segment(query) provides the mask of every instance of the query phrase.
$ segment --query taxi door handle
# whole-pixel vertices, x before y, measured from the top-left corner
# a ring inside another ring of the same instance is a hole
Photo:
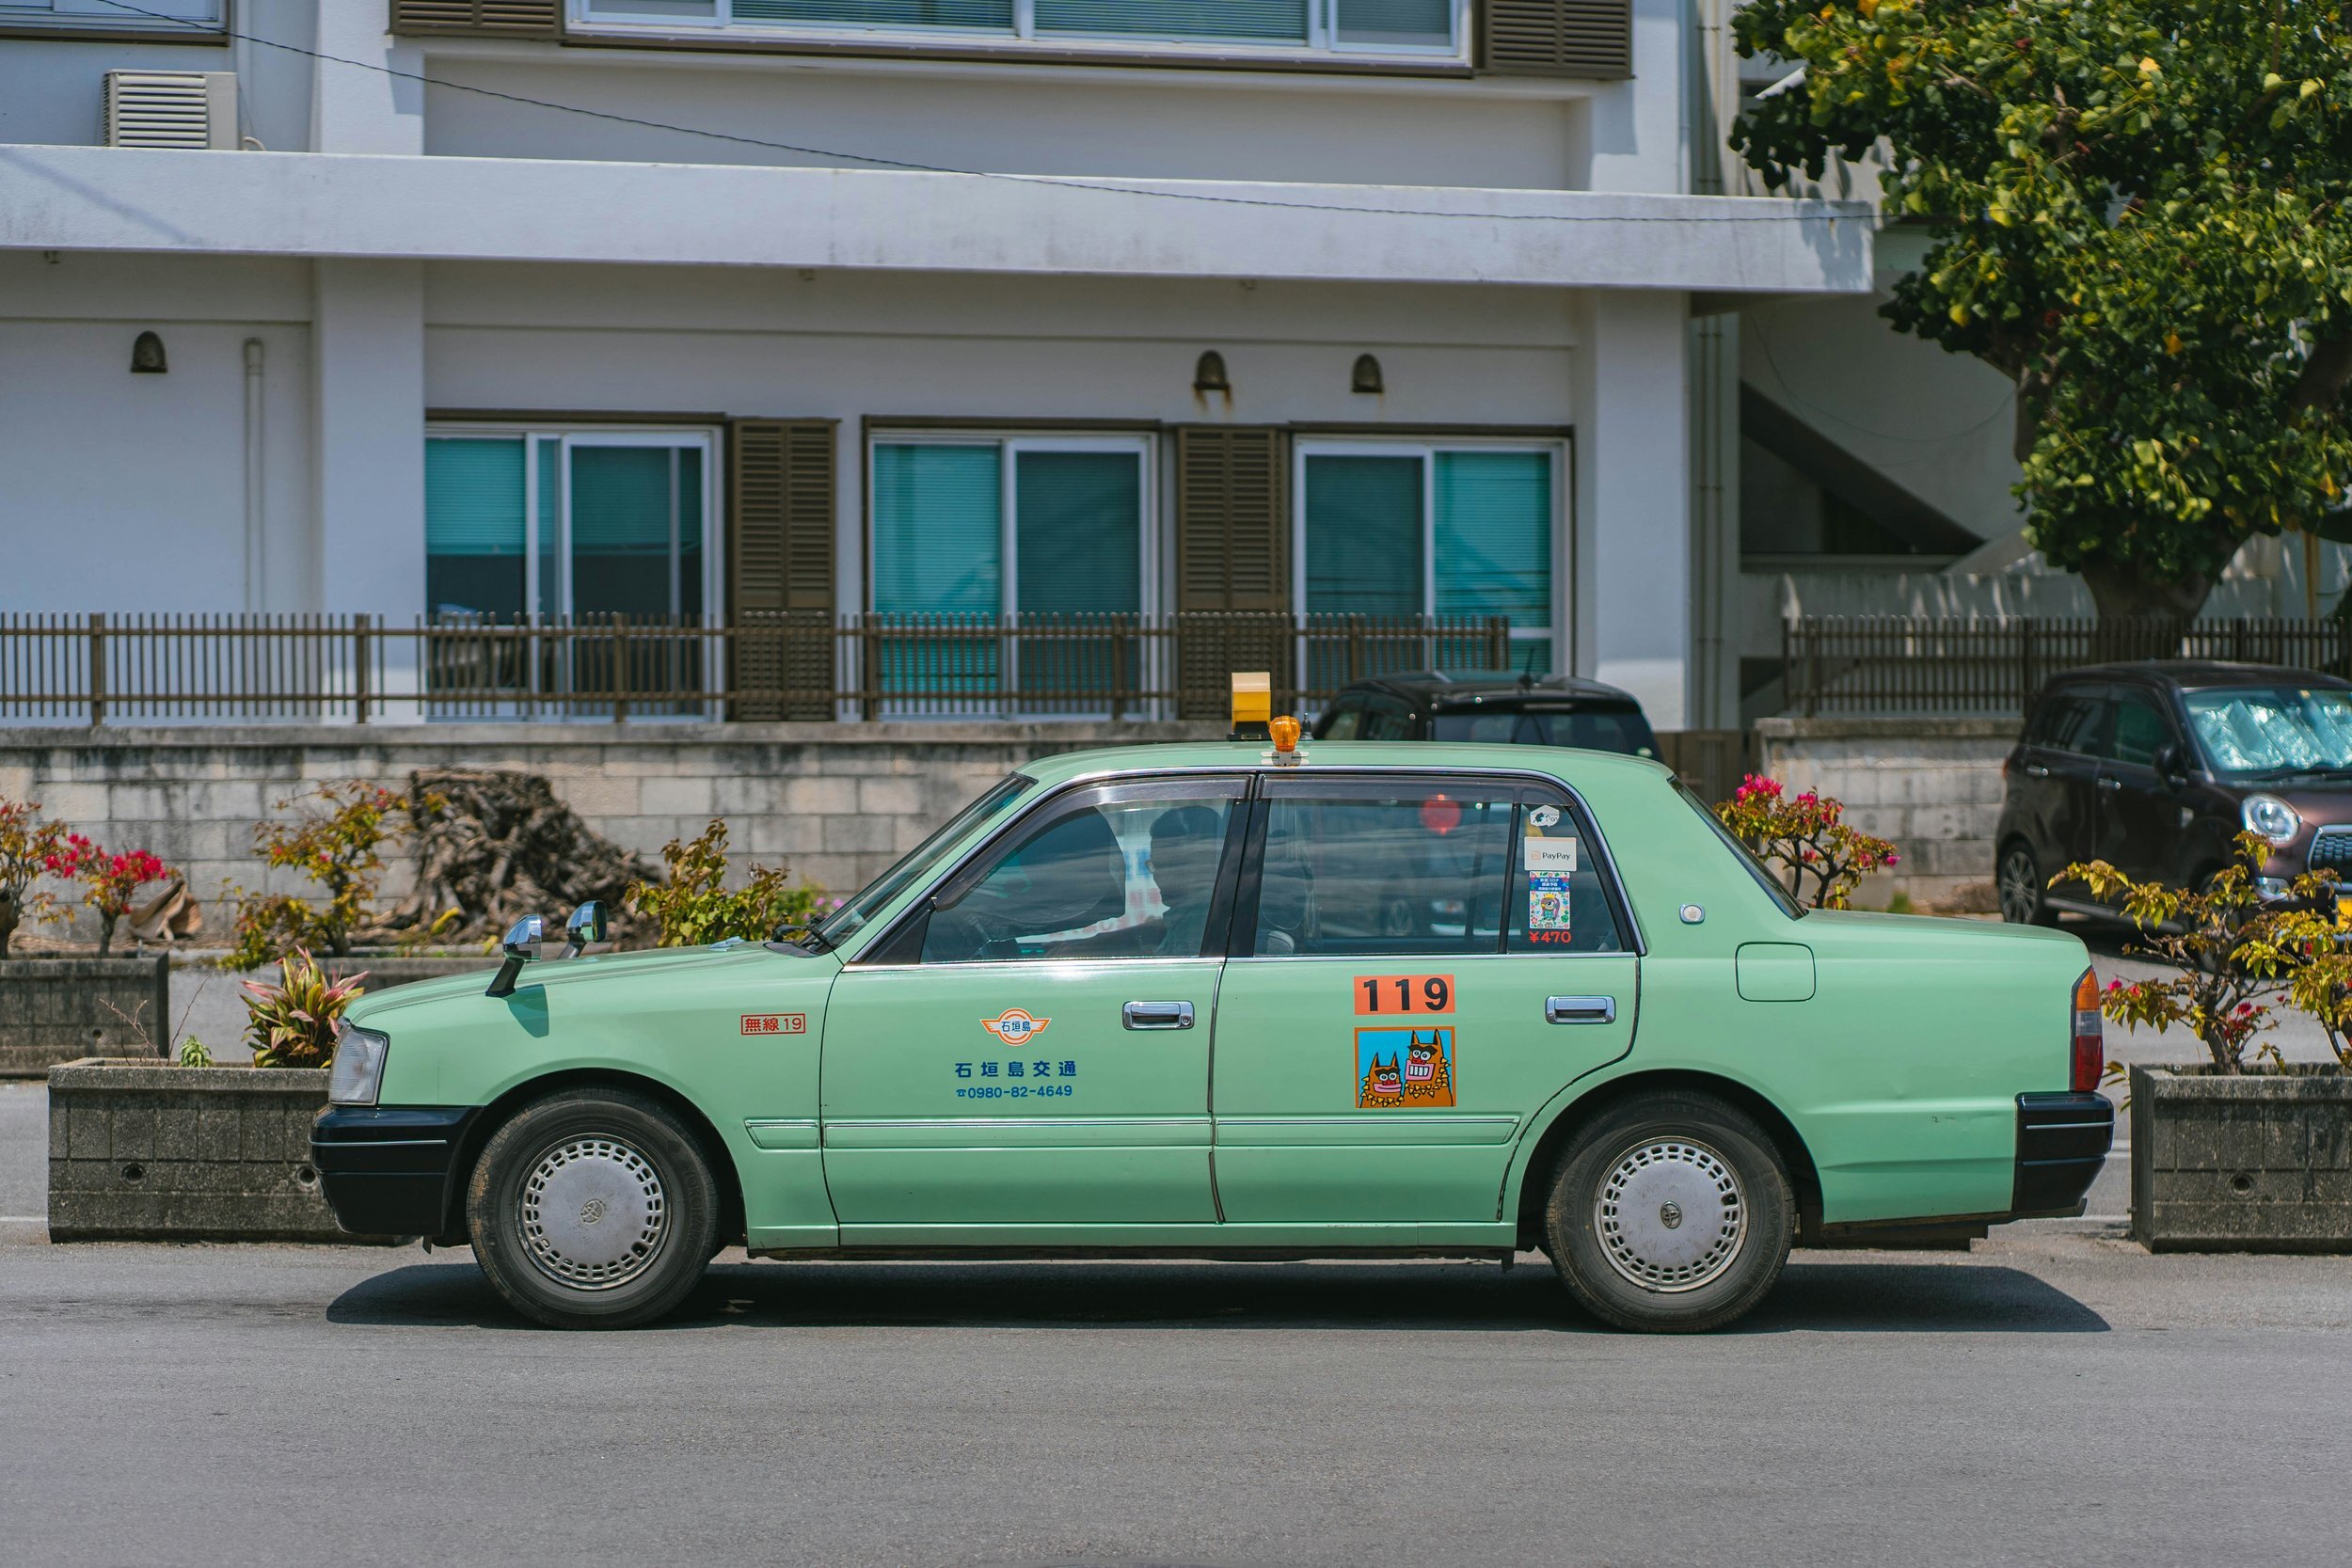
[[[1132,1030],[1167,1029],[1191,1029],[1194,1023],[1194,1006],[1189,1001],[1170,1002],[1130,1001],[1124,1005],[1122,1011],[1124,1028]]]
[[[2122,783],[2119,778],[2104,776],[2098,779],[2096,787],[2105,792],[2113,792],[2120,791],[2122,786]]]
[[[2039,764],[2027,764],[2024,770],[2028,777],[2036,779],[2045,779],[2050,777],[2051,770],[2048,767]]]
[[[1586,1023],[1613,1023],[1616,1016],[1615,1001],[1612,996],[1552,996],[1546,999],[1545,1011],[1547,1022],[1555,1024]]]

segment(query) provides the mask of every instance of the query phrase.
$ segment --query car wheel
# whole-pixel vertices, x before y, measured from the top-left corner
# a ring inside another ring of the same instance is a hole
[[[2030,846],[2017,841],[2002,855],[1997,871],[1997,895],[2000,912],[2005,923],[2053,927],[2057,922],[2057,914],[2048,904],[2037,862]]]
[[[468,1190],[468,1220],[477,1260],[498,1292],[516,1310],[543,1323],[564,1328],[620,1328],[652,1322],[676,1307],[701,1278],[717,1243],[718,1189],[695,1139],[670,1111],[647,1098],[623,1090],[589,1089],[558,1093],[530,1104],[498,1129],[477,1161]]]
[[[1575,1135],[1557,1169],[1545,1216],[1546,1236],[1555,1267],[1578,1304],[1617,1327],[1648,1332],[1698,1332],[1721,1327],[1747,1312],[1772,1288],[1786,1261],[1796,1226],[1792,1184],[1773,1142],[1749,1116],[1709,1095],[1677,1092],[1640,1096],[1607,1110]]]

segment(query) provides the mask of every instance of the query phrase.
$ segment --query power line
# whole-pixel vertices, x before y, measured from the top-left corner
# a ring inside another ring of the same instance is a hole
[[[400,70],[149,10],[122,0],[103,0],[117,9],[195,31],[432,87],[609,122],[813,157],[867,164],[902,171],[956,175],[1107,194],[1292,211],[1508,222],[1684,224],[1771,223],[1834,223],[1847,220],[1836,213],[1724,214],[1708,216],[1483,213],[1337,205],[1104,184],[1086,180],[955,167],[832,149],[817,148],[603,111]]]

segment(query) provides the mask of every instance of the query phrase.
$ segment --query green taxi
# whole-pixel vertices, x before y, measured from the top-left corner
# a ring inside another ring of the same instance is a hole
[[[1277,739],[1065,754],[1005,778],[819,925],[767,942],[532,961],[537,920],[515,932],[499,980],[451,978],[367,996],[350,1008],[311,1148],[326,1196],[346,1230],[469,1243],[497,1291],[521,1313],[556,1326],[632,1326],[676,1308],[723,1246],[771,1258],[1142,1255],[1232,1258],[1549,1255],[1575,1301],[1624,1328],[1692,1331],[1728,1323],[1771,1291],[1792,1246],[1967,1234],[2021,1215],[2075,1213],[2112,1141],[2094,986],[2080,941],[2051,929],[1798,908],[1665,768],[1632,756],[1496,745],[1309,743],[1275,720]]]

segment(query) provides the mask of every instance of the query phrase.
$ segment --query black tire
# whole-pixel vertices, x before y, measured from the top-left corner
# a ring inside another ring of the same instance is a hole
[[[2006,923],[2050,927],[2058,925],[2058,913],[2049,906],[2040,867],[2030,845],[2023,840],[2014,840],[2003,849],[1997,867],[1995,883],[2000,913]]]
[[[564,1328],[624,1328],[649,1323],[674,1310],[698,1284],[718,1243],[719,1190],[696,1140],[673,1113],[649,1098],[619,1088],[562,1091],[527,1105],[495,1131],[475,1164],[467,1193],[467,1218],[477,1260],[498,1293],[522,1314],[547,1325]]]
[[[1792,1183],[1777,1148],[1753,1118],[1723,1101],[1701,1093],[1672,1091],[1642,1095],[1604,1110],[1574,1136],[1557,1168],[1544,1217],[1550,1258],[1572,1296],[1585,1308],[1614,1326],[1642,1332],[1700,1332],[1722,1327],[1746,1313],[1772,1290],[1786,1262],[1796,1227]],[[1651,1217],[1639,1228],[1629,1223],[1636,1212]]]

